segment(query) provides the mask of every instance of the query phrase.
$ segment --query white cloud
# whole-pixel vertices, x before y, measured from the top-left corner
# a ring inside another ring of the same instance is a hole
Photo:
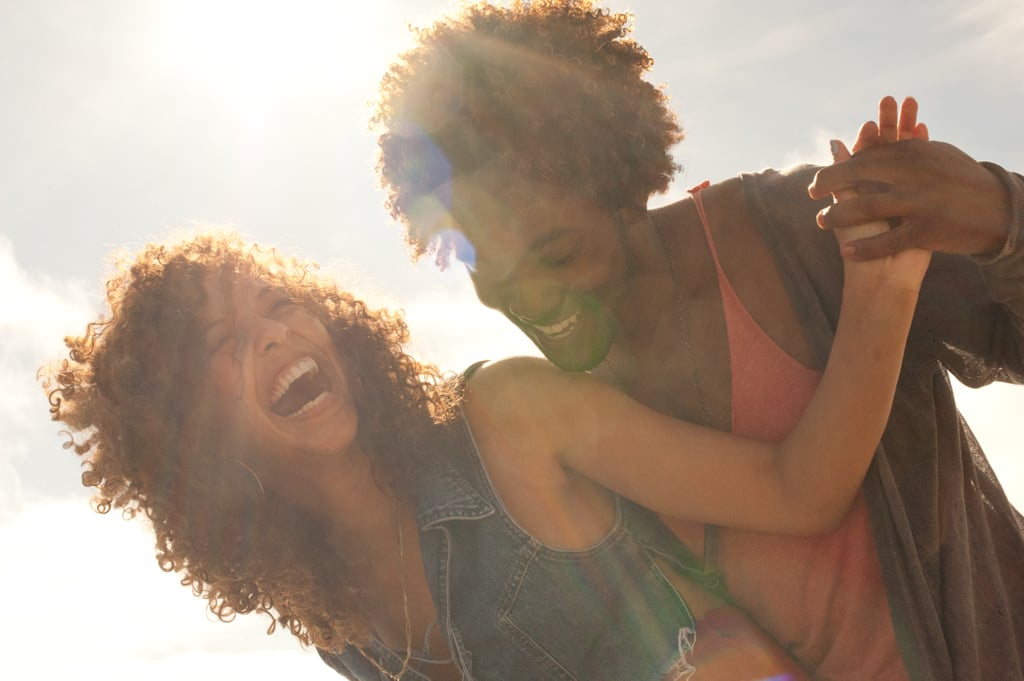
[[[990,69],[999,66],[1008,66],[1012,69],[1007,73],[994,68],[996,74],[1002,73],[1007,79],[1005,83],[1007,87],[1015,87],[1024,73],[1024,13],[1019,0],[978,0],[972,3],[957,3],[958,10],[952,17],[952,22],[965,27],[970,32],[966,44],[969,52],[980,56]]]
[[[5,586],[5,617],[0,619],[0,640],[4,641],[3,676],[20,680],[70,678],[94,681],[129,675],[133,678],[177,680],[191,676],[227,678],[272,679],[280,678],[335,679],[339,676],[320,662],[314,651],[303,650],[295,639],[283,632],[267,637],[267,618],[243,617],[227,625],[213,620],[205,611],[204,601],[192,596],[174,575],[163,573],[155,563],[152,537],[143,523],[93,513],[83,497],[28,504],[16,516],[0,522],[0,580]]]
[[[24,2],[1,28],[0,78],[19,105],[1,113],[0,147],[10,150],[0,221],[19,244],[42,242],[33,271],[59,260],[82,276],[93,276],[85,263],[109,244],[141,243],[155,226],[179,224],[186,219],[233,220],[283,246],[299,245],[322,261],[348,255],[372,270],[407,308],[415,355],[454,371],[478,359],[536,352],[530,342],[496,313],[485,311],[465,287],[448,296],[407,265],[404,256],[382,257],[400,248],[399,230],[366,228],[385,219],[368,178],[372,162],[363,106],[351,107],[408,37],[404,23],[422,24],[453,3],[388,1],[358,22],[321,22],[296,56],[323,58],[333,25],[360,54],[358,61],[341,57],[311,82],[315,97],[292,82],[277,84],[294,97],[266,109],[259,146],[239,148],[248,110],[223,89],[205,87],[223,68],[184,74],[154,67],[155,50],[182,45],[152,34],[181,24],[144,23],[147,7],[173,14],[181,3],[147,2],[126,16],[120,3],[90,3],[90,22],[74,22],[75,13],[44,11]],[[39,503],[39,481],[76,478],[71,455],[61,451],[34,375],[40,363],[60,355],[62,334],[81,332],[97,305],[98,280],[83,284],[31,274],[0,234],[0,465],[0,581],[5,587],[2,678],[107,680],[118,675],[158,680],[217,675],[229,678],[339,678],[286,635],[265,636],[263,620],[211,623],[201,602],[157,568],[144,526],[92,514],[81,491],[75,501]],[[639,0],[608,3],[637,11],[638,36],[658,60],[655,82],[666,82],[692,134],[683,148],[694,179],[729,177],[738,170],[810,160],[827,162],[827,131],[868,119],[878,95],[931,88],[926,120],[944,113],[950,125],[936,128],[943,139],[1003,150],[1019,115],[1024,19],[1019,0],[983,0],[970,6],[947,1],[928,10],[918,32],[908,21],[884,22],[907,38],[904,59],[874,45],[900,46],[877,20],[901,9],[873,2],[830,18],[814,2],[786,3],[758,15],[739,3],[705,3],[681,26],[669,2]],[[964,411],[1018,508],[1024,507],[1024,463],[1008,431],[1024,405],[1020,386],[957,392]],[[998,83],[1006,99],[983,115],[955,117],[962,102],[972,101],[984,82]],[[333,241],[343,224],[356,226]]]
[[[829,144],[831,139],[840,139],[849,146],[852,145],[855,132],[839,133],[823,129],[816,129],[808,136],[810,140],[800,146],[792,148],[782,154],[782,168],[802,163],[810,163],[818,165],[827,165],[832,163]]]
[[[81,283],[29,275],[17,263],[10,241],[0,235],[0,289],[5,292],[0,301],[0,382],[4,388],[0,393],[0,430],[5,441],[0,456],[0,518],[19,506],[24,500],[25,491],[15,467],[15,461],[26,459],[33,440],[41,435],[48,424],[45,398],[35,376],[41,364],[61,356],[63,336],[70,332],[81,332],[93,306],[91,297]],[[57,429],[50,426],[46,432],[55,433]]]
[[[5,356],[23,352],[40,360],[60,349],[62,336],[70,331],[81,331],[96,300],[81,282],[60,280],[47,276],[31,275],[19,266],[10,240],[0,234],[0,285],[5,293],[0,299],[0,332],[4,339],[2,349]]]
[[[478,360],[494,360],[517,355],[541,355],[534,344],[497,311],[489,311],[481,315],[482,306],[470,293],[469,296],[443,299],[437,297],[412,299],[405,309],[412,336],[411,353],[420,360],[432,362],[443,370],[460,371]]]

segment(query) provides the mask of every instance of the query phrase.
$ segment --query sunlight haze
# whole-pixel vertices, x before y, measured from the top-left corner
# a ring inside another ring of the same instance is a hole
[[[317,260],[342,282],[376,302],[406,310],[416,356],[457,372],[477,360],[536,353],[531,343],[497,313],[480,306],[463,271],[439,272],[430,261],[411,264],[399,229],[388,216],[374,175],[375,139],[367,124],[376,86],[389,61],[409,43],[407,24],[421,25],[457,3],[411,0],[348,3],[313,0],[278,2],[206,0],[3,0],[0,4],[0,210],[0,335],[0,434],[0,582],[4,583],[7,616],[0,619],[0,677],[30,680],[131,678],[177,681],[183,678],[340,679],[286,633],[264,636],[269,620],[252,618],[221,625],[172,576],[159,571],[144,523],[91,513],[74,454],[65,451],[35,376],[40,365],[61,355],[63,334],[79,334],[98,311],[110,252],[200,224],[228,225],[288,253]],[[932,137],[1013,170],[1024,171],[1024,13],[1018,0],[851,3],[631,0],[608,6],[635,12],[635,37],[656,58],[652,81],[664,85],[688,135],[674,153],[683,170],[659,206],[702,180],[802,162],[827,163],[829,138],[851,140],[883,95],[916,96]],[[1016,507],[1024,508],[1024,460],[1011,430],[1024,412],[1024,387],[998,386],[957,392],[960,403]]]

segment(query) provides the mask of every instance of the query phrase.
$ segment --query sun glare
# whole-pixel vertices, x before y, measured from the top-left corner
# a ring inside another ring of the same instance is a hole
[[[356,11],[350,4],[329,0],[295,0],[287,3],[265,0],[181,0],[157,3],[150,22],[152,36],[145,46],[167,73],[199,83],[217,86],[225,97],[236,98],[246,111],[260,111],[269,101],[302,92],[325,92],[339,88],[367,89],[374,86],[389,58],[399,51],[406,28],[398,13],[398,2],[361,3]]]
[[[162,4],[154,22],[162,57],[193,77],[214,79],[239,88],[240,93],[257,95],[271,89],[279,89],[309,78],[329,78],[338,65],[334,60],[340,52],[334,39],[345,21],[342,5],[324,0],[285,3],[236,0],[206,2],[187,0]]]

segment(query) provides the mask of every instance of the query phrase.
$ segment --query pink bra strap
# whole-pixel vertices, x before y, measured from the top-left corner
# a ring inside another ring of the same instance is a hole
[[[709,221],[702,200],[702,191],[710,186],[710,182],[706,180],[689,189],[688,192],[693,198],[694,204],[701,221],[705,234],[706,240],[710,248],[718,272],[721,273],[721,266],[711,233]]]

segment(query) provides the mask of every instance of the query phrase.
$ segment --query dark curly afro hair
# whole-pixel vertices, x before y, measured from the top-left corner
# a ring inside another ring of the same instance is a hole
[[[254,277],[284,287],[326,326],[356,386],[360,443],[398,494],[407,489],[419,463],[431,452],[445,449],[440,440],[449,429],[439,425],[453,414],[452,386],[432,366],[420,364],[403,351],[408,329],[398,316],[370,308],[317,273],[314,267],[242,240],[233,233],[208,232],[173,244],[147,246],[136,256],[122,258],[105,291],[110,313],[87,326],[83,336],[65,338],[70,356],[41,370],[53,419],[67,424],[67,446],[84,459],[83,485],[96,488],[95,509],[102,514],[118,508],[126,518],[144,514],[155,530],[157,558],[162,569],[182,573],[182,583],[209,600],[210,611],[226,622],[239,613],[260,612],[271,615],[270,632],[280,623],[305,643],[333,651],[366,641],[369,630],[358,592],[347,580],[346,559],[327,546],[324,524],[255,485],[251,473],[224,457],[231,444],[220,437],[214,410],[203,408],[204,367],[200,312],[204,302],[203,278],[208,274]]]
[[[588,0],[539,0],[500,7],[484,3],[467,5],[456,15],[415,31],[415,46],[399,57],[382,79],[372,126],[380,130],[377,168],[392,216],[403,224],[414,258],[433,251],[443,265],[451,243],[434,238],[455,225],[449,214],[451,179],[485,167],[492,176],[527,179],[571,191],[612,208],[643,208],[651,195],[665,190],[678,168],[668,150],[684,136],[662,90],[643,79],[653,62],[646,50],[629,37],[631,15],[599,9]]]

